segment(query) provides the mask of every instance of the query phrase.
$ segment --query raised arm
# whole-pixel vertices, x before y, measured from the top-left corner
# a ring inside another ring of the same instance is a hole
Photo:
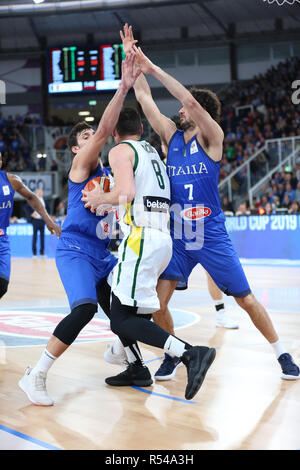
[[[132,46],[136,54],[136,60],[143,73],[150,74],[160,81],[177,100],[181,102],[182,106],[187,110],[190,116],[207,140],[210,146],[220,145],[220,141],[223,142],[223,131],[219,125],[183,85],[174,78],[165,72],[159,67],[151,62],[142,51],[140,47]]]
[[[176,130],[176,126],[173,121],[161,113],[153,99],[150,87],[144,75],[140,74],[135,83],[134,86],[135,95],[137,100],[141,106],[146,118],[155,132],[159,135],[163,143],[167,145]],[[124,26],[123,31],[120,31],[120,35],[122,40],[124,51],[126,55],[132,51],[135,44],[138,41],[134,39],[131,26],[126,23]],[[139,64],[135,64],[136,68]]]
[[[43,205],[39,199],[28,187],[24,185],[20,177],[16,175],[11,174],[7,174],[8,179],[14,190],[26,199],[29,204],[42,218],[45,222],[49,231],[54,234],[59,238],[61,232],[61,228],[53,222],[53,221]]]
[[[70,174],[70,178],[75,182],[84,180],[85,178],[89,176],[91,169],[95,168],[98,161],[99,154],[107,140],[114,130],[118,120],[120,112],[129,89],[133,86],[136,79],[140,73],[140,71],[134,71],[134,65],[135,55],[129,53],[126,58],[122,63],[122,78],[119,87],[114,96],[106,108],[99,123],[98,127],[94,134],[83,147],[79,150],[74,158]]]

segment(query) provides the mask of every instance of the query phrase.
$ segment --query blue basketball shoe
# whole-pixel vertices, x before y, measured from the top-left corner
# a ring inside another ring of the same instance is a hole
[[[288,353],[284,353],[279,356],[278,361],[280,364],[282,369],[282,373],[281,378],[288,380],[295,380],[300,378],[300,372],[299,368],[293,361],[292,356]]]
[[[154,376],[155,380],[161,381],[165,381],[170,380],[175,377],[177,367],[179,367],[183,365],[179,357],[171,357],[169,354],[165,353],[165,357],[162,363],[157,371]]]

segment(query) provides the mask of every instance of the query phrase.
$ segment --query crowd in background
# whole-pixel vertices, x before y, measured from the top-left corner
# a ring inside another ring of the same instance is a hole
[[[219,97],[222,103],[222,112],[221,125],[224,131],[224,148],[220,171],[220,181],[227,177],[233,170],[246,161],[260,148],[264,146],[265,140],[284,137],[300,136],[300,106],[292,103],[291,96],[293,92],[291,85],[298,77],[300,70],[300,61],[299,57],[293,57],[272,67],[264,74],[256,76],[250,81],[236,82],[229,86]],[[38,117],[16,115],[14,119],[10,116],[5,120],[0,112],[0,147],[6,171],[14,172],[23,171],[43,171],[44,158],[39,162],[34,158],[24,130],[27,126],[40,126],[44,124]],[[274,174],[268,185],[266,185],[253,203],[255,207],[251,207],[247,200],[238,209],[230,203],[231,208],[227,212],[236,212],[249,211],[261,208],[268,213],[280,208],[285,208],[289,211],[299,211],[300,193],[300,157],[295,168],[283,168],[281,172]],[[164,158],[158,136],[154,134],[150,139],[151,143],[158,151],[162,158]],[[62,119],[52,116],[45,124],[57,126],[66,124]],[[54,161],[51,170],[56,171],[57,167]],[[223,210],[229,204],[223,202]]]
[[[260,148],[264,146],[265,140],[287,137],[300,136],[300,106],[292,103],[292,83],[299,78],[300,66],[300,58],[293,57],[272,67],[265,73],[254,77],[251,81],[235,83],[220,96],[222,103],[222,116],[221,125],[225,135],[223,156],[221,164],[220,181],[230,174],[235,168],[244,162]],[[248,108],[242,109],[238,113],[238,107],[248,106]]]
[[[2,154],[4,169],[9,172],[32,171],[40,171],[33,159],[32,150],[24,135],[24,127],[40,122],[37,118],[33,118],[28,114],[24,117],[17,114],[14,119],[11,115],[6,120],[0,112],[0,151]]]

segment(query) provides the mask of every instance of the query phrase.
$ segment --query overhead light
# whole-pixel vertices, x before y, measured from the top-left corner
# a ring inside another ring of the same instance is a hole
[[[90,100],[89,102],[89,106],[96,106],[97,102],[96,100]]]
[[[34,0],[32,1],[36,4],[42,3],[45,1],[43,0]]]
[[[87,118],[86,116],[85,121],[90,122],[88,121],[93,121],[96,119],[94,117],[90,116],[88,117]]]
[[[80,111],[78,114],[78,115],[83,116],[89,116],[90,115],[90,111]]]

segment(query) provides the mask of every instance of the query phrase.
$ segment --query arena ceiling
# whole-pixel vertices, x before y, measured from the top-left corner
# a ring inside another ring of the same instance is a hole
[[[45,42],[49,46],[86,42],[88,35],[90,41],[102,42],[118,40],[118,31],[125,22],[131,23],[142,41],[146,43],[162,42],[167,43],[173,40],[208,40],[217,41],[223,38],[230,38],[234,33],[237,37],[249,34],[256,35],[258,39],[268,32],[278,38],[282,34],[300,33],[300,3],[296,0],[293,6],[286,3],[280,6],[275,2],[269,5],[266,0],[116,0],[62,0],[64,1],[48,0],[40,4],[35,4],[30,0],[2,0],[0,4],[0,51],[39,49]],[[281,4],[284,0],[277,0]]]

